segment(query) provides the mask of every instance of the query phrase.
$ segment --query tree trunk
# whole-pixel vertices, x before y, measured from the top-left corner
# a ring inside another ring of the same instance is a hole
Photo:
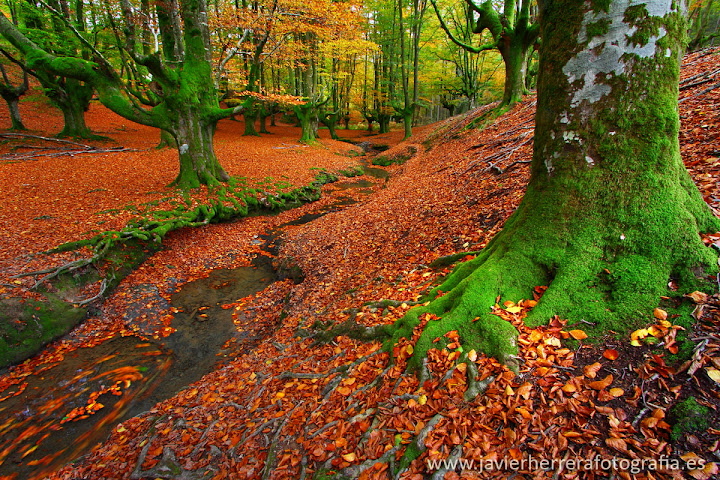
[[[381,134],[390,132],[390,127],[391,115],[387,114],[378,114],[377,119],[379,126],[379,133]]]
[[[404,140],[412,136],[412,131],[413,109],[411,108],[406,108],[401,113],[403,119],[404,129]]]
[[[370,133],[374,132],[373,131],[373,124],[375,120],[373,116],[371,116],[365,115],[365,118],[368,124],[367,131]]]
[[[3,96],[8,106],[11,122],[11,130],[27,130],[22,121],[19,108],[19,96]]]
[[[93,135],[92,133],[85,123],[85,107],[76,103],[63,103],[65,102],[56,104],[62,112],[64,120],[64,126],[62,131],[56,136],[61,137],[68,137],[87,138]]]
[[[196,188],[201,185],[212,185],[229,181],[229,176],[219,163],[213,149],[213,139],[217,123],[207,123],[200,120],[201,116],[190,107],[178,113],[178,123],[174,129],[174,136],[178,146],[180,169],[177,177],[172,184],[183,189]]]
[[[324,122],[328,129],[332,140],[339,140],[339,136],[337,135],[335,125],[336,127],[336,123],[331,120],[326,121],[328,122]]]
[[[267,124],[268,110],[263,106],[261,106],[259,113],[259,133],[269,134],[270,133],[267,129],[266,122]]]
[[[525,81],[528,53],[529,49],[523,45],[523,40],[520,35],[513,35],[502,48],[501,52],[505,68],[505,78],[504,91],[501,105],[511,105],[522,100],[523,96],[526,91],[525,85]]]
[[[245,126],[244,136],[260,136],[258,132],[255,127],[255,122],[258,117],[258,113],[255,107],[251,107],[251,108],[243,113],[244,120]]]
[[[431,312],[442,318],[439,322],[429,322],[415,348],[416,354],[431,348],[434,339],[456,329],[467,348],[479,349],[511,364],[515,350],[515,328],[487,311],[500,298],[500,302],[532,298],[533,287],[544,285],[549,287],[525,321],[531,325],[545,322],[555,314],[574,322],[585,319],[588,333],[622,332],[647,322],[672,278],[686,294],[707,284],[703,273],[717,272],[717,255],[702,244],[698,232],[719,230],[720,223],[711,213],[683,165],[679,152],[678,81],[685,22],[678,4],[655,0],[633,5],[632,0],[612,0],[606,10],[583,0],[542,2],[541,47],[535,139],[530,182],[522,202],[501,231],[474,260],[461,264],[442,284],[429,294],[431,299],[440,292],[449,292],[422,308],[411,312],[397,326],[395,338],[410,335],[422,312]],[[418,367],[422,356],[412,359]]]
[[[294,110],[298,118],[302,130],[301,133],[300,143],[309,144],[315,143],[318,136],[318,126],[319,122],[317,108],[309,101],[303,105],[295,105]]]
[[[52,102],[61,110],[64,120],[64,127],[57,137],[65,137],[88,138],[94,137],[91,131],[87,126],[85,120],[85,113],[88,109],[93,93],[93,88],[74,79],[66,79],[61,83],[59,80],[57,84],[51,84],[49,88],[43,85],[46,89],[48,95]]]
[[[340,116],[339,112],[335,113],[326,114],[321,122],[328,128],[332,140],[336,140],[340,139],[336,132],[336,126],[339,120]]]

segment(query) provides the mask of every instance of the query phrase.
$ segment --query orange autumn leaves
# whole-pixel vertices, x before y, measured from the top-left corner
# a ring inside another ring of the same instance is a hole
[[[463,194],[450,194],[441,184],[421,183],[417,169],[428,170],[427,163],[408,161],[376,198],[347,216],[331,215],[286,235],[286,249],[296,254],[309,274],[306,281],[266,297],[276,308],[268,308],[255,322],[276,323],[281,307],[289,312],[278,331],[263,333],[264,341],[250,352],[240,351],[230,365],[157,407],[153,413],[127,422],[97,452],[57,475],[64,478],[129,478],[142,448],[148,447],[144,468],[155,468],[174,454],[183,468],[196,474],[212,462],[216,478],[309,478],[322,468],[338,470],[365,465],[361,478],[389,478],[389,451],[396,462],[424,431],[423,451],[402,476],[403,480],[427,477],[426,459],[446,459],[455,448],[462,448],[464,458],[478,459],[537,456],[560,458],[567,454],[594,457],[652,458],[669,453],[667,404],[680,393],[663,357],[643,356],[650,348],[630,348],[631,337],[593,351],[581,324],[571,326],[556,317],[548,325],[531,330],[522,324],[522,316],[536,299],[496,307],[496,312],[518,327],[521,362],[519,376],[477,352],[467,357],[480,371],[479,381],[489,381],[485,393],[471,402],[462,401],[472,368],[457,362],[456,349],[431,349],[428,365],[434,377],[420,385],[416,377],[402,375],[402,362],[416,350],[412,341],[401,342],[397,351],[401,365],[391,366],[383,353],[355,365],[344,375],[327,373],[372,352],[367,346],[341,336],[325,346],[294,336],[316,320],[342,322],[348,318],[347,309],[360,309],[358,320],[367,326],[390,323],[405,313],[404,306],[375,312],[364,304],[386,298],[413,301],[425,282],[439,275],[417,266],[469,243],[474,246],[484,243],[520,194],[515,177],[502,180],[511,187],[506,195],[485,198],[485,192],[496,192],[497,178],[468,178],[466,186],[441,178]],[[266,223],[252,218],[240,235],[241,225],[220,225],[194,232],[180,232],[169,240],[169,247],[133,277],[133,282],[156,283],[165,295],[170,289],[164,280],[187,268],[193,276],[201,274],[223,254],[212,246],[219,238],[227,248],[246,252],[251,239]],[[462,171],[464,150],[446,144],[443,150]],[[698,374],[710,367],[710,356],[700,353]],[[455,346],[463,340],[455,331],[441,340]],[[286,372],[327,377],[290,379],[280,377]],[[415,201],[411,192],[427,192],[428,197]],[[632,352],[639,358],[639,365],[626,363]],[[400,195],[396,189],[401,182],[411,187]],[[467,205],[463,197],[478,199],[478,204]],[[645,410],[645,401],[662,407]],[[509,472],[497,472],[495,478],[508,478]],[[178,267],[172,271],[163,269],[168,262]],[[393,210],[403,212],[399,217],[389,217]],[[286,220],[300,213],[286,212]],[[404,245],[404,237],[418,240]],[[654,476],[669,478],[663,471]],[[717,466],[708,462],[708,472]],[[432,210],[443,210],[433,218]]]

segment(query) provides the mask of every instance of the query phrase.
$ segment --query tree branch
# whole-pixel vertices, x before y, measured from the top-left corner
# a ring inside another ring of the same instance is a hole
[[[113,67],[110,63],[90,42],[86,40],[68,19],[60,12],[59,12],[43,0],[38,0],[40,4],[49,10],[52,14],[61,19],[67,28],[71,30],[76,37],[80,40],[82,44],[92,51],[96,58],[102,62],[109,73],[118,76]]]
[[[435,0],[430,0],[432,4],[441,27],[445,32],[453,43],[466,50],[473,53],[478,53],[497,48],[497,41],[490,44],[486,44],[476,47],[465,43],[456,38],[454,34],[452,33],[443,19]]]

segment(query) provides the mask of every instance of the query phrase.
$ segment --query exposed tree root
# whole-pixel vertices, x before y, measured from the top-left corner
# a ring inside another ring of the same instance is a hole
[[[34,160],[40,157],[48,157],[73,156],[81,154],[96,153],[114,153],[128,151],[135,151],[121,146],[108,148],[103,148],[85,144],[63,139],[28,134],[10,133],[0,133],[0,138],[13,139],[22,139],[20,138],[35,139],[55,143],[65,147],[69,146],[70,148],[63,148],[59,151],[42,153],[35,151],[24,154],[6,154],[2,156],[3,159],[19,161],[22,160]],[[24,148],[32,148],[36,150],[57,150],[57,147],[49,147],[37,145],[20,147]]]
[[[558,213],[558,207],[566,201],[564,192],[556,198],[545,192],[539,196],[530,186],[523,203],[507,221],[503,229],[477,257],[459,265],[441,285],[432,290],[426,299],[429,303],[411,310],[390,329],[393,339],[387,343],[390,348],[402,338],[411,338],[415,328],[423,324],[408,365],[409,369],[419,369],[430,348],[442,348],[452,342],[443,336],[455,330],[459,338],[459,354],[473,349],[493,356],[513,369],[517,369],[516,329],[491,311],[504,303],[530,299],[535,286],[549,287],[525,320],[528,325],[543,324],[555,315],[593,325],[589,331],[624,331],[633,326],[628,320],[639,321],[650,314],[662,295],[666,294],[668,281],[672,278],[687,291],[698,290],[704,283],[702,268],[716,270],[716,255],[699,240],[697,231],[714,231],[718,224],[698,195],[685,174],[672,194],[676,200],[645,201],[644,215],[617,210],[617,218],[609,218],[610,207],[599,204],[600,211],[582,210],[585,219]],[[605,189],[604,196],[622,195]]]
[[[266,460],[262,478],[263,480],[267,480],[272,472],[272,469],[277,456],[277,450],[281,433],[283,429],[292,416],[292,414],[302,405],[302,401],[294,407],[286,416],[285,414],[283,421],[274,433],[273,438],[270,444]]]
[[[452,451],[449,456],[447,460],[448,464],[454,464],[458,459],[462,458],[463,449],[462,445],[457,445]],[[445,476],[450,470],[450,469],[446,467],[438,470],[432,475],[431,480],[443,480]]]
[[[294,189],[290,192],[276,193],[243,187],[233,180],[228,186],[219,186],[209,190],[206,202],[201,204],[188,202],[179,204],[174,210],[149,210],[140,217],[130,222],[120,231],[106,231],[88,239],[66,243],[44,253],[52,254],[80,249],[86,247],[93,249],[93,255],[87,258],[75,260],[53,268],[17,274],[13,278],[42,275],[31,288],[36,289],[41,285],[61,275],[75,271],[91,265],[105,265],[109,267],[106,278],[101,282],[100,294],[79,303],[86,304],[101,298],[112,285],[115,273],[107,258],[110,253],[131,241],[138,241],[159,246],[170,231],[186,227],[196,227],[248,215],[252,209],[274,211],[302,203],[311,202],[319,199],[322,185],[336,180],[338,176],[322,171],[310,185]],[[61,142],[74,144],[76,143],[63,140]]]

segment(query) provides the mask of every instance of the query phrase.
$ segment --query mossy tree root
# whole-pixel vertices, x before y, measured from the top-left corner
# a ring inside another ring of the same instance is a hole
[[[182,204],[172,210],[156,210],[147,212],[141,217],[131,221],[121,230],[102,232],[91,238],[72,242],[68,242],[46,252],[50,254],[77,250],[87,247],[93,249],[93,255],[87,258],[77,260],[49,269],[18,274],[14,278],[44,275],[31,287],[35,289],[45,282],[65,273],[74,271],[92,264],[103,264],[113,250],[132,241],[138,241],[159,246],[168,233],[179,228],[200,226],[248,215],[251,209],[267,210],[274,211],[303,203],[315,201],[320,198],[322,185],[337,180],[336,176],[323,171],[316,176],[316,180],[309,185],[286,192],[275,193],[249,188],[241,188],[234,179],[229,185],[218,186],[210,191],[206,203],[190,208]],[[107,262],[109,267],[108,278],[114,277],[114,267]],[[101,294],[107,290],[109,284],[105,281],[101,289]]]
[[[673,278],[685,292],[706,286],[704,272],[717,270],[717,255],[700,241],[698,231],[715,231],[719,226],[718,220],[712,217],[692,184],[688,185],[683,174],[675,187],[666,186],[663,198],[646,191],[634,200],[643,207],[627,206],[629,192],[604,190],[601,200],[570,189],[539,193],[531,185],[520,207],[508,220],[503,229],[477,257],[456,267],[443,283],[429,293],[430,304],[412,309],[392,326],[392,340],[387,344],[390,349],[402,337],[410,338],[425,314],[432,314],[417,342],[408,366],[412,369],[419,369],[429,348],[442,348],[443,344],[433,342],[450,331],[457,330],[463,350],[476,349],[514,367],[517,353],[515,327],[490,312],[494,304],[531,298],[535,286],[549,286],[525,321],[529,325],[543,324],[556,314],[573,321],[585,320],[596,326],[588,330],[591,334],[609,330],[625,331],[649,315],[667,289],[668,281]],[[569,201],[586,200],[588,196],[592,201],[576,211],[568,210]]]

